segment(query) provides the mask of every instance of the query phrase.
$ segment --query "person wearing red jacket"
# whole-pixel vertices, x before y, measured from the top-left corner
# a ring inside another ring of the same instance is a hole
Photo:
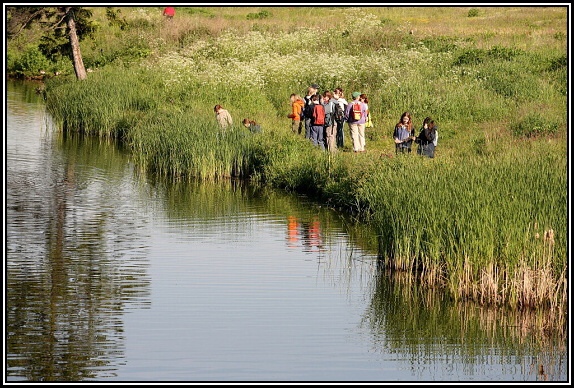
[[[174,17],[175,13],[175,8],[173,7],[165,7],[164,12],[163,10],[163,15],[167,17],[168,20],[170,20]]]

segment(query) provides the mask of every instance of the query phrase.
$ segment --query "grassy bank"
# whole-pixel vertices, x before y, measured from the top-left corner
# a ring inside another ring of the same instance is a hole
[[[86,63],[104,63],[81,82],[59,76],[46,82],[47,109],[64,129],[115,138],[130,146],[135,163],[143,170],[179,179],[224,179],[235,177],[258,180],[275,187],[307,193],[329,206],[352,212],[378,230],[381,260],[388,268],[415,273],[429,286],[445,286],[454,298],[474,300],[486,304],[562,308],[566,306],[567,226],[566,8],[386,8],[341,9],[337,8],[236,8],[180,8],[171,23],[161,18],[161,8],[123,10],[128,29],[114,31],[108,42],[97,37],[86,47]],[[348,94],[356,89],[368,95],[376,126],[367,132],[367,154],[352,154],[347,132],[346,147],[333,155],[315,148],[306,140],[290,133],[289,94],[302,93],[307,85],[317,82],[324,90],[341,86]],[[403,111],[412,111],[417,128],[425,116],[432,115],[439,124],[440,136],[436,159],[424,159],[414,155],[395,157],[391,131]],[[95,60],[101,53],[124,50],[124,42],[137,42],[142,58],[129,59],[118,54],[113,61]],[[224,132],[216,128],[213,105],[222,104],[234,116],[235,128]],[[262,134],[252,134],[238,124],[246,116],[262,124]],[[295,17],[310,12],[310,18]]]

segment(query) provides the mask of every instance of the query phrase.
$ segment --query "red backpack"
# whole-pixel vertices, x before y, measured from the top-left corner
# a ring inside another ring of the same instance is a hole
[[[355,121],[359,121],[361,118],[361,104],[359,103],[354,103],[352,108],[353,114],[353,120]]]
[[[319,104],[318,104],[314,106],[313,115],[313,125],[324,125],[325,123],[325,111],[323,105]]]

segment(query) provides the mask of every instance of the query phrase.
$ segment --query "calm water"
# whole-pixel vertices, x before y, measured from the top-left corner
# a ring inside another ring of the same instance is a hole
[[[160,382],[505,382],[569,381],[568,339],[535,329],[539,315],[453,305],[440,291],[426,292],[406,277],[387,274],[376,266],[376,238],[369,230],[300,197],[231,182],[216,184],[174,183],[139,174],[130,161],[129,154],[102,140],[73,138],[53,131],[35,84],[10,82],[7,89],[5,263],[5,381]]]

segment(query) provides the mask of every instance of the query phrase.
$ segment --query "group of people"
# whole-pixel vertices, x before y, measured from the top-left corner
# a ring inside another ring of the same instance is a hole
[[[345,99],[342,88],[337,88],[332,92],[328,90],[319,95],[319,85],[313,84],[308,87],[306,96],[302,98],[296,93],[290,94],[291,112],[288,116],[292,121],[291,129],[293,133],[303,134],[316,146],[333,152],[344,145],[344,124],[347,123],[350,131],[353,152],[365,152],[365,129],[371,122],[367,95],[359,92],[352,92],[353,101],[349,102]],[[395,126],[393,136],[396,148],[396,153],[411,153],[413,142],[418,144],[417,153],[434,159],[434,153],[438,138],[438,129],[432,117],[425,118],[423,125],[418,136],[415,136],[414,126],[410,112],[404,112],[399,121]]]
[[[290,94],[291,110],[287,117],[292,119],[291,129],[293,133],[302,134],[316,146],[331,151],[335,151],[344,147],[344,126],[347,122],[350,131],[353,153],[365,152],[365,129],[370,120],[370,115],[367,95],[359,92],[352,92],[353,100],[349,102],[345,99],[342,88],[336,88],[332,92],[328,90],[320,94],[318,84],[313,84],[308,87],[306,96],[302,98],[296,93]],[[416,136],[411,114],[405,111],[394,128],[393,137],[395,145],[396,154],[411,153],[413,143],[418,145],[417,154],[428,157],[433,159],[438,139],[438,128],[431,116],[425,118],[418,136]],[[223,130],[233,125],[233,121],[229,112],[220,105],[215,105],[214,110],[219,125]],[[246,118],[242,121],[244,126],[254,133],[261,132],[261,128],[255,121]]]
[[[417,137],[415,134],[415,130],[411,115],[409,112],[403,112],[399,121],[395,126],[393,136],[395,144],[396,153],[411,153],[413,142],[418,144],[417,154],[431,158],[434,158],[435,148],[437,146],[438,138],[438,128],[434,121],[431,117],[426,117],[423,121],[422,127]]]
[[[345,99],[342,88],[336,88],[332,92],[328,90],[320,94],[318,84],[311,84],[307,90],[307,94],[303,98],[294,92],[290,97],[292,110],[288,116],[292,121],[292,133],[302,134],[316,146],[331,151],[335,151],[344,146],[344,127],[345,121],[349,125],[353,149],[354,152],[365,152],[365,128],[369,118],[368,97],[364,94],[357,92],[352,93],[353,99],[350,103]]]

